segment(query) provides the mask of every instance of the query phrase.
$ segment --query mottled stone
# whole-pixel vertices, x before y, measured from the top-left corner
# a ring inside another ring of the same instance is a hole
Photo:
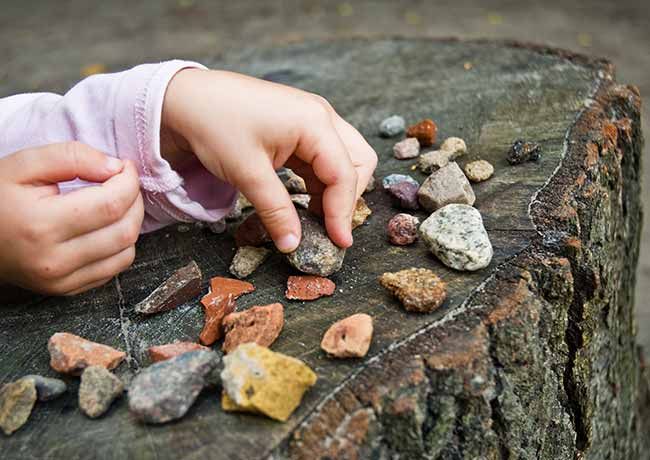
[[[48,340],[48,350],[50,354],[50,364],[52,368],[58,372],[75,375],[79,375],[85,367],[96,365],[104,367],[108,369],[113,369],[119,365],[126,357],[125,353],[108,346],[92,342],[76,335],[62,332],[64,333],[56,333]]]
[[[49,401],[57,398],[67,391],[67,386],[65,382],[59,379],[46,377],[34,374],[23,376],[23,379],[29,379],[33,380],[37,391],[37,396],[39,401]]]
[[[511,165],[515,165],[530,161],[538,161],[541,156],[541,148],[538,144],[531,142],[527,142],[520,139],[515,141],[509,150],[507,156],[507,160]]]
[[[368,207],[363,197],[359,197],[356,203],[354,212],[352,218],[352,230],[364,224],[368,217],[372,214],[372,210]]]
[[[488,179],[492,176],[494,172],[494,168],[490,162],[483,160],[477,160],[467,163],[464,168],[464,171],[468,179],[473,182],[480,182],[484,181]]]
[[[222,348],[225,353],[229,353],[241,344],[245,343],[254,342],[261,346],[268,347],[277,339],[284,325],[284,310],[282,304],[278,303],[274,303],[266,306],[255,306],[241,312],[232,313],[226,316],[223,320],[223,324],[226,336]]]
[[[218,366],[220,359],[216,352],[198,350],[182,354],[174,358],[156,363],[140,372],[133,380],[129,388],[128,395],[129,410],[139,419],[147,423],[163,423],[178,419],[184,416],[194,402],[206,383],[206,377]]]
[[[451,154],[450,160],[456,159],[456,158],[461,156],[467,152],[466,142],[462,139],[457,137],[448,137],[440,146],[440,150],[448,152]]]
[[[419,187],[420,185],[418,181],[408,175],[398,174],[391,174],[383,178],[382,186],[385,190],[394,185],[404,182],[408,182],[413,184]]]
[[[239,278],[245,278],[252,274],[266,259],[270,255],[271,251],[268,249],[263,247],[245,246],[241,246],[237,250],[229,268],[230,273]]]
[[[406,123],[403,117],[396,115],[391,116],[386,118],[381,122],[379,126],[379,130],[380,136],[388,138],[396,136],[404,132],[406,127]]]
[[[446,283],[443,281],[429,269],[421,268],[411,268],[392,273],[385,273],[379,277],[380,284],[398,298],[407,311],[422,313],[427,313],[435,310],[446,300],[447,290]]]
[[[433,120],[429,119],[424,119],[416,124],[409,127],[406,133],[407,137],[413,137],[417,139],[422,147],[428,147],[434,144],[436,140],[437,134],[437,126]]]
[[[387,190],[393,199],[394,204],[401,209],[414,210],[419,209],[418,192],[420,186],[407,181],[404,181],[390,186]]]
[[[396,143],[393,147],[393,151],[395,159],[410,159],[414,158],[418,156],[420,151],[420,146],[419,141],[415,138],[408,138]]]
[[[426,210],[431,212],[444,206],[451,203],[456,203],[473,205],[475,201],[475,195],[469,182],[457,163],[453,162],[431,174],[423,183],[418,192],[418,199],[421,206]]]
[[[260,246],[273,241],[271,238],[263,224],[259,216],[256,212],[253,212],[240,224],[235,233],[235,242],[237,247],[248,246]]]
[[[292,300],[314,300],[324,296],[329,296],[334,293],[336,286],[334,282],[327,278],[318,276],[308,275],[302,275],[298,276],[289,276],[287,283],[287,288],[285,294],[286,298]]]
[[[311,196],[308,194],[294,194],[290,196],[291,200],[296,206],[301,208],[303,209],[307,209],[311,200]]]
[[[317,377],[315,373],[300,360],[278,353],[273,352],[254,343],[247,343],[240,346],[224,358],[224,369],[221,374],[222,382],[224,390],[222,396],[222,408],[226,411],[241,411],[263,414],[278,421],[286,421],[299,405],[305,392],[316,383]]]
[[[209,348],[195,342],[185,342],[181,341],[172,343],[154,346],[149,347],[147,351],[152,362],[157,362],[167,360],[191,351],[202,350],[209,351]]]
[[[369,349],[372,338],[373,330],[373,324],[372,317],[366,314],[361,313],[352,315],[335,323],[327,330],[322,339],[321,343],[321,347],[328,355],[339,358],[345,358],[362,357],[366,355]]]
[[[0,427],[6,435],[10,435],[20,428],[27,422],[37,398],[37,391],[33,379],[21,379],[4,385],[0,389]]]
[[[200,269],[195,261],[191,262],[178,270],[170,277],[153,291],[150,295],[135,306],[134,309],[137,313],[149,315],[172,309],[194,298],[200,294],[202,281],[202,274]]]
[[[89,366],[82,372],[78,396],[80,409],[90,418],[96,418],[104,414],[109,408],[113,401],[123,393],[124,389],[124,385],[119,378],[103,367],[99,366]]]
[[[479,211],[470,206],[462,204],[450,204],[438,210],[425,220],[420,227],[421,236],[433,253],[446,265],[457,270],[475,271],[488,266],[494,253]]]
[[[278,171],[278,175],[282,181],[285,187],[289,193],[303,194],[307,193],[306,185],[304,179],[288,168],[282,168]]]
[[[387,232],[389,240],[393,245],[403,246],[411,244],[416,241],[418,234],[418,226],[420,222],[418,218],[408,214],[400,213],[391,218],[387,225]]]

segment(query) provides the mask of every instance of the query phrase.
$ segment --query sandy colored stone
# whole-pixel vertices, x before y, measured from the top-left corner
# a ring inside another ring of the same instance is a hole
[[[245,278],[250,275],[264,262],[271,252],[269,249],[263,247],[245,246],[240,246],[237,250],[229,268],[230,273],[239,278]]]
[[[421,268],[411,268],[392,273],[388,272],[381,275],[379,279],[380,284],[398,298],[406,310],[413,312],[428,313],[437,309],[446,300],[447,290],[446,283],[443,281],[429,269]]]
[[[322,339],[321,344],[321,348],[331,356],[339,358],[343,358],[362,357],[366,355],[369,349],[373,333],[373,318],[366,314],[360,313],[349,316],[335,323],[327,330]]]
[[[464,171],[468,179],[473,182],[480,182],[484,181],[488,179],[492,176],[494,172],[494,168],[490,162],[483,160],[477,160],[467,163],[464,167]]]
[[[0,427],[6,435],[10,435],[16,431],[26,423],[30,415],[37,398],[37,391],[33,379],[21,379],[4,385],[0,389]]]
[[[414,137],[410,137],[396,143],[393,147],[393,153],[395,158],[401,160],[406,159],[410,159],[414,158],[418,156],[420,151],[420,145],[418,140]]]
[[[300,275],[298,276],[289,276],[287,283],[287,288],[285,294],[286,298],[292,300],[314,300],[324,296],[329,296],[334,293],[336,286],[334,282],[327,278],[313,275]]]
[[[448,164],[451,160],[452,152],[441,150],[435,150],[424,153],[418,157],[418,168],[424,173],[429,174],[440,169]]]
[[[418,199],[421,206],[426,210],[432,212],[442,207],[452,203],[456,203],[473,205],[475,201],[475,196],[472,188],[467,178],[460,168],[457,163],[451,161],[448,165],[433,173],[424,181],[418,192]]]
[[[25,379],[29,379],[33,380],[37,391],[38,400],[42,402],[52,400],[57,398],[67,391],[67,386],[65,382],[59,379],[46,377],[34,374],[29,374],[21,378]]]
[[[191,342],[181,341],[172,343],[154,346],[149,347],[147,351],[152,362],[157,362],[169,359],[190,351],[201,350],[209,351],[210,349],[196,342]]]
[[[359,197],[356,203],[354,212],[352,218],[352,230],[362,225],[372,213],[372,210],[368,207],[366,202],[363,197]]]
[[[96,343],[70,333],[60,332],[53,335],[48,342],[48,350],[50,354],[50,364],[52,368],[58,372],[75,375],[79,375],[85,367],[97,365],[109,369],[113,369],[119,365],[125,358],[126,354],[109,346]]]
[[[403,117],[396,115],[392,115],[382,120],[379,126],[379,132],[380,136],[388,138],[396,136],[404,132],[406,127],[406,123]]]
[[[200,269],[195,261],[191,262],[178,270],[158,287],[146,298],[137,304],[133,309],[138,313],[148,315],[170,310],[194,298],[200,294],[202,281],[202,274]]]
[[[387,225],[387,232],[389,240],[393,245],[403,246],[411,244],[417,240],[418,232],[418,227],[420,222],[418,218],[408,214],[400,213],[391,218]]]
[[[241,411],[263,414],[275,420],[286,421],[299,405],[305,392],[317,382],[317,376],[309,367],[300,360],[278,353],[273,352],[254,343],[247,343],[240,346],[224,358],[224,369],[221,374],[222,382],[224,390],[222,396],[222,408],[226,411]]]
[[[425,119],[411,126],[407,129],[406,136],[409,137],[413,137],[417,139],[422,147],[429,147],[435,143],[437,135],[437,125],[430,119]]]
[[[282,304],[278,303],[274,303],[266,306],[255,306],[246,310],[229,314],[223,320],[223,325],[225,332],[225,338],[222,349],[225,353],[229,353],[241,344],[245,343],[254,342],[261,346],[268,347],[277,339],[284,325],[284,310]]]
[[[80,409],[90,418],[96,418],[104,414],[109,408],[113,401],[123,393],[124,389],[124,385],[119,378],[103,367],[99,366],[89,366],[82,372],[78,395],[79,405]]]
[[[419,186],[407,181],[405,181],[393,185],[388,188],[387,191],[392,198],[394,205],[401,209],[416,210],[420,208],[418,198],[418,194]]]
[[[237,247],[248,246],[261,246],[272,241],[258,214],[253,212],[240,224],[235,233],[235,243]]]
[[[243,211],[253,206],[248,199],[240,192],[238,195],[234,205],[232,209],[226,217],[227,220],[237,220],[241,218],[243,214]]]
[[[450,159],[455,159],[460,156],[467,152],[466,142],[462,139],[457,137],[448,137],[440,146],[440,150],[448,152],[452,155]]]

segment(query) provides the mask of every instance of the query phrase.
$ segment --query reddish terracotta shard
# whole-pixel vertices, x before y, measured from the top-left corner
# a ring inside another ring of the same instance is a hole
[[[416,124],[409,127],[406,133],[407,137],[413,137],[417,139],[422,147],[428,147],[434,144],[436,140],[437,134],[437,126],[433,120],[429,119],[425,119]]]
[[[335,323],[328,329],[323,337],[321,344],[321,348],[331,356],[341,358],[362,357],[367,354],[372,339],[373,331],[373,324],[372,319],[369,315],[361,313],[352,315]]]
[[[272,241],[258,214],[254,212],[251,214],[240,224],[235,233],[235,242],[237,247],[248,246],[260,246]]]
[[[210,292],[201,299],[201,303],[205,306],[218,304],[229,296],[234,300],[235,300],[242,295],[255,291],[255,287],[251,283],[231,278],[219,277],[215,277],[210,280]]]
[[[78,375],[87,367],[92,366],[101,366],[110,370],[118,366],[125,358],[126,354],[109,346],[89,341],[76,335],[63,332],[65,333],[56,333],[48,340],[48,350],[50,354],[50,365],[56,372]]]
[[[329,296],[334,293],[336,286],[334,282],[324,277],[309,275],[302,275],[300,276],[289,276],[287,283],[287,288],[285,294],[286,298],[292,300],[314,300],[324,296]]]
[[[226,335],[222,349],[226,354],[238,347],[240,344],[254,342],[261,346],[268,347],[277,339],[284,325],[284,315],[282,303],[275,303],[264,306],[256,306],[244,311],[230,314],[224,318],[223,324]]]
[[[235,310],[235,300],[231,295],[224,298],[218,297],[213,298],[213,303],[203,304],[204,308],[204,325],[199,337],[200,343],[204,345],[211,345],[223,337],[223,319]]]
[[[169,359],[190,351],[201,350],[209,351],[210,349],[204,346],[194,342],[176,342],[167,344],[149,347],[148,353],[152,362],[157,362]]]

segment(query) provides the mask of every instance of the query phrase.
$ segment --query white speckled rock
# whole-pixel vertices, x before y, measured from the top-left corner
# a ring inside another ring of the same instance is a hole
[[[467,178],[455,161],[448,164],[448,165],[433,173],[426,179],[418,191],[418,199],[421,206],[425,209],[431,212],[449,204],[454,203],[473,205],[475,201],[475,196],[471,186]]]
[[[419,141],[415,138],[408,138],[396,143],[393,148],[394,157],[397,159],[409,159],[414,158],[418,156],[420,151],[420,146]]]
[[[421,155],[418,160],[418,166],[421,171],[425,173],[430,173],[440,169],[447,165],[448,163],[465,154],[467,150],[466,144],[463,139],[455,137],[449,137],[441,145],[439,150],[430,151]]]
[[[435,212],[420,225],[420,235],[432,252],[447,266],[457,270],[468,271],[473,271],[481,269],[489,265],[493,255],[493,250],[479,211],[469,205],[461,204],[449,204]]]
[[[388,117],[381,122],[379,126],[379,132],[382,137],[393,137],[405,131],[406,124],[404,118],[397,115],[393,115]]]

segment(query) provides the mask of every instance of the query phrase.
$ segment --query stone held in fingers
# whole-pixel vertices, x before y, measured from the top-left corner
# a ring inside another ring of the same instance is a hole
[[[379,126],[379,130],[380,136],[388,138],[396,136],[404,132],[406,127],[406,123],[403,117],[396,115],[392,115],[382,120]]]
[[[408,182],[413,184],[419,187],[420,185],[418,181],[408,175],[400,174],[391,174],[387,176],[382,180],[382,187],[386,190],[392,186],[404,182]]]
[[[365,356],[369,349],[372,338],[373,330],[373,324],[372,317],[366,314],[361,313],[352,315],[335,323],[327,330],[322,339],[321,344],[321,348],[331,356],[339,358],[356,358]]]
[[[126,354],[109,346],[96,343],[70,333],[60,332],[62,333],[56,333],[48,340],[48,350],[50,354],[50,365],[57,372],[75,375],[79,375],[87,366],[99,365],[108,369],[113,369],[119,365],[125,358]]]
[[[124,389],[124,385],[119,378],[103,367],[99,366],[89,366],[82,372],[78,396],[80,409],[90,418],[96,418],[104,414],[109,408],[113,401],[123,393]]]
[[[364,224],[368,217],[372,214],[372,210],[368,207],[366,202],[363,197],[359,197],[356,203],[352,218],[352,229],[355,229],[360,226]]]
[[[308,209],[310,201],[311,201],[311,196],[308,194],[294,194],[290,196],[291,200],[294,204],[294,205],[303,209]]]
[[[134,309],[137,313],[149,315],[169,310],[174,308],[194,298],[200,294],[202,281],[202,274],[200,269],[195,261],[191,261],[190,263],[176,271],[175,273],[159,286],[146,298],[136,305]]]
[[[241,223],[235,232],[235,243],[237,247],[248,246],[260,246],[273,241],[263,224],[257,212],[253,212]]]
[[[428,147],[434,144],[436,140],[437,134],[437,126],[433,120],[429,119],[424,119],[416,124],[411,126],[407,129],[406,137],[413,137],[417,139],[422,147]]]
[[[515,165],[530,161],[538,161],[541,156],[541,147],[536,143],[524,141],[520,139],[515,141],[508,151],[507,160],[511,165]]]
[[[420,188],[419,186],[407,181],[391,185],[387,190],[389,194],[393,199],[394,204],[401,209],[416,210],[420,208],[418,198],[418,192]]]
[[[307,190],[305,182],[303,178],[299,176],[292,170],[288,168],[283,168],[278,171],[278,175],[282,181],[285,187],[290,194],[295,193],[299,194],[303,194],[307,193]]]
[[[266,306],[255,306],[241,312],[231,313],[224,318],[223,323],[226,336],[222,348],[225,353],[229,353],[241,344],[245,343],[254,342],[261,346],[268,347],[277,339],[284,325],[284,310],[282,304],[278,303],[274,303]]]
[[[37,398],[37,390],[33,379],[22,379],[5,384],[0,389],[0,427],[6,435],[11,435],[25,424],[29,418]]]
[[[467,163],[464,168],[464,171],[468,179],[472,182],[480,182],[484,181],[488,179],[493,175],[494,171],[494,167],[488,162],[484,160],[477,160]]]
[[[191,351],[202,350],[209,351],[209,348],[198,343],[194,342],[179,341],[177,342],[149,347],[147,351],[152,362],[158,362],[170,359],[180,355]]]
[[[21,378],[25,379],[29,379],[33,380],[37,391],[38,400],[43,402],[55,399],[57,398],[67,391],[67,386],[65,382],[59,379],[41,376],[42,375],[30,374]]]
[[[423,183],[418,192],[418,199],[421,206],[426,210],[432,212],[446,205],[453,203],[473,205],[475,201],[475,196],[472,188],[467,178],[455,161],[446,166],[431,174]]]
[[[392,273],[388,272],[381,275],[379,279],[380,284],[395,296],[397,297],[407,311],[422,313],[428,313],[435,310],[442,305],[447,295],[447,287],[445,282],[443,281],[429,269],[421,268],[411,268]]]
[[[327,278],[313,275],[300,275],[298,276],[289,276],[287,283],[287,288],[285,294],[286,298],[292,300],[314,300],[324,296],[330,296],[334,293],[336,286],[334,282]]]
[[[409,245],[415,242],[418,236],[418,227],[420,222],[417,217],[404,213],[400,213],[391,218],[387,225],[387,233],[391,244],[402,246]]]
[[[245,246],[240,246],[237,250],[235,255],[229,268],[230,273],[239,278],[245,278],[252,274],[266,259],[270,255],[271,251],[268,249],[263,247]]]
[[[414,158],[418,156],[420,151],[420,146],[419,141],[415,138],[408,138],[396,143],[393,147],[393,153],[395,158],[401,160],[406,159],[410,159]]]

